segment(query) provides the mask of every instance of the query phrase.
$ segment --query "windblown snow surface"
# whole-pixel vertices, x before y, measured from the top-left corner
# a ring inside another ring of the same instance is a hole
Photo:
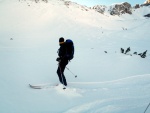
[[[84,6],[74,3],[68,6],[64,5],[64,1],[51,0],[47,3],[42,2],[36,3],[31,1],[5,0],[0,0],[0,113],[144,113],[145,110],[150,101],[150,34],[149,30],[150,26],[150,22],[149,18],[142,17],[150,12],[150,6],[140,8],[135,10],[132,15],[125,14],[121,16],[111,16],[108,14],[101,14]],[[58,87],[39,89],[31,89],[28,84],[43,84],[41,85],[49,84],[49,86],[59,83],[58,77],[56,71],[58,66],[56,61],[57,55],[57,51],[59,47],[58,41],[60,37],[64,37],[66,39],[73,39],[75,46],[75,54],[74,58],[67,66],[69,70],[65,69],[65,74],[68,84],[67,89],[63,91],[61,83]],[[125,50],[129,47],[131,48],[130,55],[120,54],[120,48],[124,48]],[[146,58],[142,58],[138,55],[134,55],[133,52],[141,53],[146,50],[148,50]],[[146,113],[150,113],[150,109],[147,109]],[[76,79],[73,74],[77,75]]]

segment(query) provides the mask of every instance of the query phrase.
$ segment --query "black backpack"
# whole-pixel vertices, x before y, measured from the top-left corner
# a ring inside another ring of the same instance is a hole
[[[68,59],[68,60],[72,60],[74,56],[74,44],[72,40],[71,39],[67,39],[65,43],[66,45],[66,55]]]

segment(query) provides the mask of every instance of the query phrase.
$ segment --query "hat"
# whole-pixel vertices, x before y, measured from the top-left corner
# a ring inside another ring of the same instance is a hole
[[[59,43],[60,45],[64,43],[64,38],[62,36],[59,40]]]
[[[60,39],[59,37],[59,42],[64,42],[64,38],[62,36]]]

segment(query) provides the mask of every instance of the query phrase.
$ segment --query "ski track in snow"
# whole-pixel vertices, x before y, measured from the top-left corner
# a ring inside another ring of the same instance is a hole
[[[49,90],[54,90],[60,94],[62,94],[69,97],[82,97],[88,93],[94,92],[96,93],[103,92],[107,92],[113,90],[121,90],[119,91],[127,90],[127,92],[130,88],[130,91],[133,87],[135,89],[144,87],[146,84],[148,88],[149,86],[150,88],[149,78],[150,80],[150,74],[147,74],[143,75],[137,75],[120,79],[111,81],[99,82],[68,82],[68,85],[64,91],[63,86],[64,85],[58,84],[60,85],[56,86],[53,87],[52,83],[38,84],[36,85],[43,86],[42,90],[48,91]]]
[[[98,89],[104,87],[105,84],[106,86],[109,85],[114,84],[119,85],[123,84],[122,85],[125,83],[128,83],[128,85],[130,84],[127,82],[131,81],[133,82],[130,82],[131,85],[137,84],[138,82],[142,82],[143,80],[143,83],[147,84],[145,81],[147,80],[141,78],[145,78],[150,79],[150,74],[145,74],[143,75],[135,75],[133,76],[120,79],[108,81],[98,82],[68,82],[68,88],[74,88],[85,89],[89,90],[87,89]],[[47,87],[47,88],[55,85],[54,83],[42,83],[38,84],[35,84],[35,86],[41,86],[45,87],[43,86]],[[134,83],[133,79],[134,80],[136,81]]]

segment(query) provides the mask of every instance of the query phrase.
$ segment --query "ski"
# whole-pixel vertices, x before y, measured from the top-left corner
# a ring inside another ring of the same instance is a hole
[[[53,85],[54,86],[46,85],[33,85],[29,84],[29,87],[35,89],[44,89],[56,87]]]
[[[29,87],[35,89],[42,89],[44,87],[42,86],[36,86],[29,84]]]
[[[45,84],[39,85],[35,85],[29,84],[29,87],[33,89],[43,89],[54,88],[58,86],[60,85],[58,84],[54,85],[50,84],[47,84],[43,85]],[[64,91],[66,88],[67,87],[63,87]]]

